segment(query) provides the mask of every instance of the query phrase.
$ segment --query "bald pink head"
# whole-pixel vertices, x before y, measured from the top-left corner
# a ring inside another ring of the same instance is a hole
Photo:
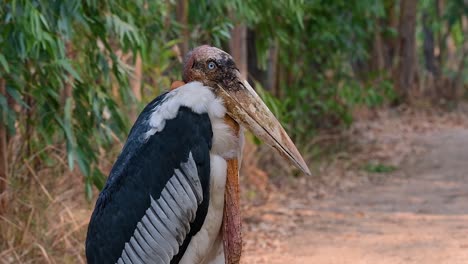
[[[207,45],[203,45],[194,49],[187,54],[184,61],[183,74],[183,82],[199,81],[208,84],[207,81],[221,81],[227,77],[227,73],[237,69],[231,55],[218,48]]]

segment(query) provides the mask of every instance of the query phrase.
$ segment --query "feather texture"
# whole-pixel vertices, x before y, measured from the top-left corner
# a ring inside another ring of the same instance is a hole
[[[199,179],[196,165],[191,152],[187,162],[181,164],[181,170],[175,169],[174,173],[162,191],[160,197],[156,200],[150,197],[151,203],[145,214],[139,222],[129,242],[126,243],[121,256],[117,262],[126,264],[137,263],[150,264],[157,260],[161,263],[169,263],[178,252],[180,247],[185,239],[190,230],[190,224],[195,220],[196,210],[203,200],[202,191],[202,187]],[[128,259],[132,262],[127,262],[124,256],[128,256]],[[172,204],[171,208],[168,204]]]
[[[151,127],[148,121],[155,106],[165,102],[166,93],[149,104],[139,117],[131,131],[123,150],[113,167],[105,187],[99,196],[89,225],[86,246],[88,264],[99,263],[178,263],[183,255],[192,238],[200,231],[208,211],[210,196],[210,151],[212,143],[212,129],[208,114],[198,114],[185,107],[180,107],[176,117],[166,121],[164,129],[148,138],[141,138]]]

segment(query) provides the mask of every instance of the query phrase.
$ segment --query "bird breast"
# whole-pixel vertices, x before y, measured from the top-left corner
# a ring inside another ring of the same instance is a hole
[[[211,119],[213,134],[213,143],[211,153],[218,155],[222,157],[227,160],[233,158],[237,158],[239,150],[240,143],[240,138],[235,133],[231,127],[227,124],[223,118],[209,118]]]

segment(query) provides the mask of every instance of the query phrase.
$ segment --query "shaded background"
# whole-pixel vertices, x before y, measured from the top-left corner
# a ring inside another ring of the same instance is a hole
[[[465,101],[468,81],[468,4],[466,0],[420,0],[248,1],[191,1],[187,0],[159,1],[88,0],[84,1],[11,0],[0,3],[0,258],[8,263],[71,263],[84,262],[84,240],[87,224],[96,196],[124,142],[131,125],[146,103],[169,88],[172,81],[181,79],[181,64],[183,56],[192,48],[202,44],[211,44],[232,53],[240,69],[284,125],[312,167],[315,174],[320,176],[320,162],[345,150],[358,153],[340,136],[350,132],[355,120],[380,118],[379,111],[413,108],[428,110],[452,111]],[[248,135],[242,178],[247,207],[260,203],[269,185],[284,187],[301,180],[303,176]],[[387,172],[395,170],[396,165],[372,162],[364,158],[358,167],[371,172]]]

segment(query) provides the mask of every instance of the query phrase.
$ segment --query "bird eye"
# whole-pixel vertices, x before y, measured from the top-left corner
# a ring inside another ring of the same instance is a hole
[[[209,62],[208,65],[208,69],[211,70],[215,69],[216,68],[216,64],[213,62]]]

